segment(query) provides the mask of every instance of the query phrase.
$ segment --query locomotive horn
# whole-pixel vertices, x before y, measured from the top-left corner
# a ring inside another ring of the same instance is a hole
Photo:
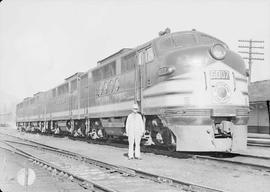
[[[160,31],[159,34],[159,36],[161,36],[171,33],[171,32],[170,28],[167,27],[164,31]]]

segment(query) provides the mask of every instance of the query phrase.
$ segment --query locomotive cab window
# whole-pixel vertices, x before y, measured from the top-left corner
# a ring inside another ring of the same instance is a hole
[[[141,65],[145,63],[148,63],[153,61],[154,59],[154,54],[153,49],[152,47],[149,47],[145,48],[138,53],[138,64]]]
[[[146,63],[150,62],[154,60],[154,55],[152,47],[150,47],[146,49],[145,52],[145,61]]]

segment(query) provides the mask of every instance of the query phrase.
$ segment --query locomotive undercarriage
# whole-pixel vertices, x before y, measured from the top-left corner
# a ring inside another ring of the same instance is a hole
[[[71,119],[69,120],[50,121],[48,121],[45,129],[45,132],[51,132],[57,135],[71,135],[76,137],[80,136],[84,137],[86,136],[85,133],[86,127],[84,118],[83,120],[77,120]]]
[[[176,138],[172,131],[167,127],[165,126],[160,117],[156,116],[147,116],[146,119],[146,132],[144,136],[145,140],[146,138],[147,140],[145,143],[145,145],[162,145],[171,146],[176,144]]]
[[[36,122],[26,122],[17,125],[19,130],[24,131],[33,132],[37,132],[43,134],[68,135],[76,137],[86,137],[93,140],[98,139],[106,140],[115,139],[119,139],[121,140],[126,138],[125,131],[125,123],[126,117],[119,117],[117,118],[111,118],[101,119],[97,118],[93,119],[86,119],[64,120],[55,120]],[[145,116],[144,120],[146,125],[145,130],[145,134],[143,135],[142,142],[145,145],[152,145],[175,146],[176,142],[176,138],[172,131],[167,127],[163,123],[161,119],[157,116],[153,115],[154,116]],[[32,125],[39,125],[37,127]]]
[[[159,115],[149,115],[144,117],[146,127],[142,142],[145,145],[156,145],[167,146],[171,149],[175,149],[179,151],[233,151],[237,147],[240,149],[244,149],[246,145],[246,138],[242,135],[246,133],[247,116],[241,116],[224,117],[220,116],[197,116]],[[76,137],[84,137],[95,140],[96,139],[100,139],[110,141],[110,139],[125,139],[125,123],[126,117],[113,117],[111,118],[79,119],[59,120],[36,122],[28,122],[20,123],[18,129],[23,131],[27,131],[45,133],[52,133],[58,135],[68,135]]]

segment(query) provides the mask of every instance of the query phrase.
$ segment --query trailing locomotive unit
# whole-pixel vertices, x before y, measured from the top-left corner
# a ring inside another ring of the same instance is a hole
[[[76,135],[87,136],[93,138],[116,138],[123,137],[126,117],[130,113],[132,104],[137,102],[144,117],[147,131],[144,136],[147,144],[158,144],[172,146],[176,145],[176,150],[181,151],[232,151],[246,148],[247,136],[248,104],[247,80],[244,62],[240,56],[229,49],[225,43],[215,38],[195,30],[190,31],[171,33],[166,29],[159,37],[133,49],[124,49],[98,62],[98,66],[84,73],[78,73],[67,79],[65,83],[53,89],[43,93],[43,99],[36,99],[36,106],[39,106],[39,115],[28,112],[34,107],[26,100],[17,106],[17,123],[20,128],[33,127],[44,132],[52,131],[58,134],[66,132]]]

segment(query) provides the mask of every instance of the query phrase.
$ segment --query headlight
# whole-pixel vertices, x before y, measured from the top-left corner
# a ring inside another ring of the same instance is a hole
[[[227,90],[225,87],[218,87],[216,90],[217,96],[222,99],[223,99],[228,95]]]
[[[231,93],[229,86],[227,84],[220,82],[221,83],[216,83],[213,90],[213,95],[215,99],[218,103],[225,103],[230,99]]]
[[[226,54],[226,48],[221,44],[216,44],[212,46],[210,50],[210,53],[212,57],[218,60],[220,60],[224,59],[224,58]]]

